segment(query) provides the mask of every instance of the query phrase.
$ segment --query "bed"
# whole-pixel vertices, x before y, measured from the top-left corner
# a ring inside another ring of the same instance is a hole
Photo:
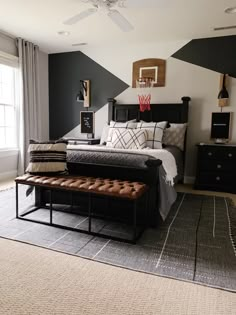
[[[164,150],[137,150],[129,150],[109,148],[105,145],[68,145],[67,156],[67,162],[69,174],[122,179],[145,182],[150,188],[150,194],[148,210],[148,221],[150,226],[156,226],[160,219],[165,220],[172,205],[176,198],[176,192],[173,185],[170,181],[178,182],[183,180],[185,155],[186,151],[186,132],[184,146],[181,150],[174,146],[166,146]],[[109,107],[109,114],[108,121],[117,122],[121,123],[134,120],[138,121],[155,122],[167,121],[172,124],[184,124],[188,122],[188,110],[190,97],[182,97],[182,102],[178,103],[162,104],[151,104],[151,111],[139,112],[139,105],[133,104],[117,104],[114,99],[108,99]],[[126,205],[120,203],[114,200],[114,204],[109,204],[110,211],[110,215],[119,216],[122,208],[123,215]],[[97,199],[94,204],[95,211],[99,216],[99,209],[107,207],[107,200]],[[171,164],[166,162],[166,156],[174,160],[177,167],[177,173],[170,174]],[[59,195],[54,197],[60,203],[70,203],[68,196]],[[83,196],[80,196],[76,202],[76,198],[74,202],[80,204],[82,208],[87,209],[85,204],[83,208]],[[40,193],[40,200],[47,198]],[[167,178],[168,173],[171,177]]]

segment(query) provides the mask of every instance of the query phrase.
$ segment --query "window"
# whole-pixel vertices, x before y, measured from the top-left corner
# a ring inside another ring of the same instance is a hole
[[[13,148],[17,148],[16,127],[16,93],[15,84],[16,72],[16,68],[6,65],[0,64],[0,149]]]

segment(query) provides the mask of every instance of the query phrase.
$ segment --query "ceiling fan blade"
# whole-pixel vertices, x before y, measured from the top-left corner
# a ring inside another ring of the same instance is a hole
[[[119,13],[119,11],[115,10],[109,10],[108,15],[111,19],[122,31],[127,32],[132,31],[134,28],[124,16]]]
[[[97,12],[97,8],[90,8],[90,9],[83,11],[76,15],[63,22],[63,24],[68,25],[72,25],[80,21]]]
[[[118,6],[122,8],[155,8],[168,7],[173,0],[119,0],[118,2]]]

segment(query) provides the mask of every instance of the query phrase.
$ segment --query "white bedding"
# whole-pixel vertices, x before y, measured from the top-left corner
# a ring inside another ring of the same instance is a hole
[[[99,145],[72,145],[68,144],[67,148],[73,150],[77,150],[80,148],[84,150],[88,149],[89,150],[99,151],[103,151],[105,150],[111,152],[125,152],[139,154],[148,155],[161,160],[162,162],[163,167],[166,173],[166,181],[172,185],[173,187],[174,183],[174,179],[177,175],[177,169],[176,162],[174,157],[171,153],[164,149],[152,149],[148,148],[140,150],[134,149],[130,150],[126,149],[117,149]]]

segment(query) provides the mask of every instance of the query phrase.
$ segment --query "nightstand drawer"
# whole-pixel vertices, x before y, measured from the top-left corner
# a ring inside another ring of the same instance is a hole
[[[224,172],[232,172],[232,171],[236,172],[236,163],[235,163],[232,161],[228,160],[228,161],[224,159],[225,160],[212,160],[210,161],[206,159],[204,160],[200,159],[199,162],[199,169],[202,171],[208,171],[217,172],[215,171]]]
[[[236,158],[236,147],[227,147],[223,145],[222,146],[218,145],[220,146],[199,146],[199,158],[202,160],[222,160],[224,159],[229,161],[230,160],[234,160],[232,159]]]
[[[229,186],[233,184],[235,179],[235,178],[234,174],[228,173],[216,173],[218,172],[212,173],[207,172],[203,172],[199,174],[198,179],[198,184],[201,185],[211,185],[215,186],[220,185],[218,186],[224,185]]]
[[[236,153],[236,148],[234,147],[227,147],[226,149],[225,147],[224,153],[224,157],[227,161],[231,161],[235,163]]]

